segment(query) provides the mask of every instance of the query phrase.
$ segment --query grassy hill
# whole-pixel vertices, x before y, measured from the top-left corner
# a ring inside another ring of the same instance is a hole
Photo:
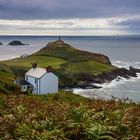
[[[86,75],[90,77],[95,76],[102,73],[103,72],[109,72],[117,68],[113,66],[112,66],[110,61],[108,57],[104,55],[100,54],[92,53],[76,49],[68,44],[67,44],[62,41],[54,41],[56,42],[51,42],[45,47],[36,53],[25,58],[18,58],[10,60],[0,62],[0,78],[1,76],[3,80],[12,80],[15,75],[21,77],[23,77],[25,72],[31,67],[31,63],[32,63],[36,62],[40,67],[46,67],[50,64],[52,66],[55,73],[59,76],[60,80],[60,85],[63,86],[67,83],[67,86],[71,86],[77,83],[80,79],[78,78],[81,73]],[[71,81],[72,82],[67,82],[69,81]]]
[[[110,65],[111,63],[108,57],[102,54],[91,53],[89,52],[76,49],[68,44],[62,41],[54,41],[56,42],[52,42],[48,43],[46,47],[42,48],[39,52],[35,53],[35,55],[51,56],[59,58],[61,58],[70,62],[74,62],[89,61],[93,60],[98,62],[108,64]]]

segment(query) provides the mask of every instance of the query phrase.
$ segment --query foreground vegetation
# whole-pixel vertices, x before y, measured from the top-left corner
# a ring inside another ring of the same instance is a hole
[[[1,82],[0,87],[0,139],[3,140],[13,140],[11,139],[18,140],[58,140],[96,140],[100,139],[109,140],[138,140],[140,137],[140,105],[126,101],[116,101],[114,100],[104,101],[100,99],[87,99],[69,92],[65,92],[61,91],[57,94],[39,95],[28,95],[22,94],[17,87],[11,86],[6,87],[7,85]],[[1,89],[8,89],[9,92]]]

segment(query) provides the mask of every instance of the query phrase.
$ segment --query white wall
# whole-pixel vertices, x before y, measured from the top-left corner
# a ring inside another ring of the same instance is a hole
[[[48,73],[47,73],[41,77],[40,82],[40,88],[41,86],[40,94],[54,93],[58,92],[58,77],[54,74],[50,72]]]
[[[31,84],[31,86],[32,84],[34,88],[33,89],[33,93],[38,94],[39,92],[39,86],[38,88],[39,84],[39,79],[37,79],[37,83],[35,83],[35,79],[37,78],[33,77],[30,76],[26,75],[25,75],[25,80]],[[27,77],[27,78],[26,79],[26,77]]]

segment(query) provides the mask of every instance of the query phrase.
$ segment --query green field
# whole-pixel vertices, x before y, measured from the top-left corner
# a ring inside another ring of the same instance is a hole
[[[38,65],[38,66],[43,67],[48,67],[46,66],[50,65],[55,69],[59,69],[61,64],[65,63],[66,61],[62,59],[57,58],[48,56],[28,56],[30,57],[23,58],[19,58],[6,61],[0,62],[3,63],[9,66],[21,67],[30,68],[32,63],[36,62]]]
[[[83,62],[69,63],[66,67],[66,72],[71,73],[87,73],[91,75],[97,75],[102,73],[103,72],[107,72],[108,70],[108,72],[114,69],[112,68],[114,67],[107,65],[94,61],[86,61],[88,62]],[[115,70],[115,67],[114,68]]]

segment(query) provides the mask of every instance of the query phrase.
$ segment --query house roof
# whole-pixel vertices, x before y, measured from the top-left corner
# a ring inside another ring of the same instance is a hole
[[[38,67],[34,68],[32,68],[25,74],[36,78],[39,78],[45,74],[47,72],[46,69]]]
[[[16,79],[15,81],[17,85],[31,85],[31,84],[23,79]]]
[[[19,83],[21,85],[32,85],[30,83],[24,80],[20,80]]]

